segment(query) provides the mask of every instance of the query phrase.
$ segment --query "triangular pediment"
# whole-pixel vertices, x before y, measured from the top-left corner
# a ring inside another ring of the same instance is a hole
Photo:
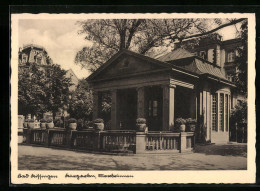
[[[119,52],[115,55],[106,63],[102,66],[87,79],[92,80],[96,80],[114,77],[121,76],[125,76],[146,72],[151,72],[155,70],[166,68],[170,67],[170,65],[166,63],[163,63],[154,59],[126,50],[124,50]]]

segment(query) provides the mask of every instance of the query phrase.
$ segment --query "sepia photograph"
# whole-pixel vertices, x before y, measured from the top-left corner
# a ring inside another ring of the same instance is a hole
[[[12,14],[12,35],[11,39],[12,51],[12,85],[11,110],[12,114],[11,157],[12,182],[19,184],[28,183],[77,183],[128,182],[143,183],[140,178],[147,174],[147,180],[156,183],[183,182],[190,183],[205,180],[205,182],[241,181],[238,177],[243,178],[239,173],[246,175],[245,182],[254,182],[255,170],[255,108],[254,104],[255,20],[254,14],[176,14],[28,14]],[[211,178],[214,174],[219,180]],[[197,177],[199,171],[202,177]]]

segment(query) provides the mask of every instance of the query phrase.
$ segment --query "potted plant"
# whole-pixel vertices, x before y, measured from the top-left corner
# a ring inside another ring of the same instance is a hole
[[[46,120],[45,119],[41,119],[40,122],[40,126],[42,129],[46,129]]]
[[[28,119],[28,128],[30,129],[34,129],[35,126],[34,123],[35,122],[34,119],[30,119],[29,121]]]
[[[84,123],[83,119],[78,119],[77,124],[77,130],[82,130],[84,127]]]
[[[28,121],[30,120],[26,119],[25,120],[23,124],[23,127],[26,128],[28,128]]]
[[[48,119],[46,122],[46,128],[49,129],[54,128],[54,124],[52,119]]]
[[[94,127],[96,130],[103,131],[104,129],[104,123],[103,119],[99,118],[98,118],[94,120]]]
[[[77,128],[77,122],[76,124],[77,120],[74,118],[70,118],[68,121],[70,131],[71,130],[76,130]]]
[[[193,132],[194,132],[196,127],[196,123],[197,123],[196,119],[188,118],[187,120],[186,118],[187,130]]]
[[[145,131],[146,127],[146,119],[144,118],[140,118],[136,119],[136,127],[138,131]]]
[[[186,126],[185,127],[186,121],[186,120],[182,118],[177,118],[175,122],[176,126],[178,127],[181,132],[185,132]]]

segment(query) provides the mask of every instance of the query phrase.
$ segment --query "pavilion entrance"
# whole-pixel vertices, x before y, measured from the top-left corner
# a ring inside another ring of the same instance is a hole
[[[137,92],[135,88],[131,88],[133,89],[124,89],[118,90],[118,107],[119,111],[118,114],[119,120],[119,124],[120,130],[135,130],[136,125],[137,113]]]
[[[149,131],[161,131],[162,129],[162,108],[163,102],[162,104],[163,98],[163,92],[161,87],[159,86],[154,86],[152,87],[146,87],[145,92],[146,102],[145,107],[146,105],[146,115],[147,125],[149,129]]]

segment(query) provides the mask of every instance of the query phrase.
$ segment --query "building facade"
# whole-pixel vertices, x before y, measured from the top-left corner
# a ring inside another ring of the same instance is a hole
[[[242,46],[242,42],[240,38],[231,39],[227,40],[223,40],[221,36],[217,34],[215,34],[210,38],[204,38],[200,40],[200,41],[196,43],[196,39],[190,40],[189,40],[182,42],[182,45],[176,45],[185,47],[185,49],[198,56],[214,64],[221,67],[222,72],[229,81],[234,82],[234,78],[237,74],[238,73],[238,69],[234,63],[237,56],[238,56],[238,52],[237,49]],[[240,93],[235,90],[232,92],[231,107],[232,108],[233,108],[238,104],[247,99],[245,95]]]
[[[199,139],[203,139],[208,142],[216,143],[229,142],[229,120],[231,108],[231,98],[235,85],[227,78],[223,68],[218,64],[210,62],[182,48],[177,48],[174,51],[155,59],[132,52],[128,50],[121,50],[95,72],[88,77],[88,81],[93,89],[94,95],[94,99],[93,118],[99,118],[103,93],[110,93],[112,98],[111,111],[111,129],[116,130],[135,130],[135,120],[138,118],[146,118],[149,131],[172,131],[176,118],[190,118],[197,119],[198,124],[196,130]]]

